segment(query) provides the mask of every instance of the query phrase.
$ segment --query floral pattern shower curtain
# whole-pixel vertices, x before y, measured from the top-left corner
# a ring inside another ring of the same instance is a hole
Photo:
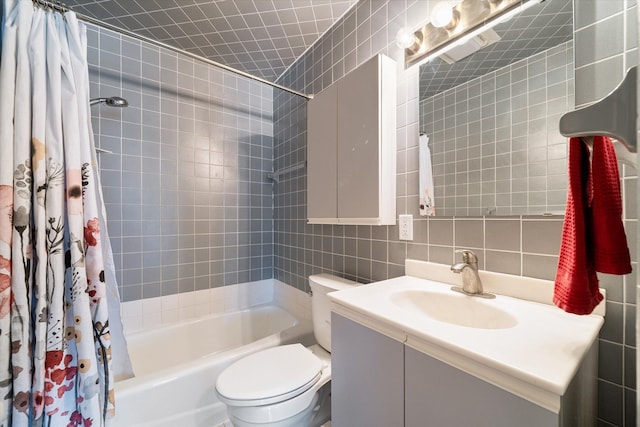
[[[73,13],[61,14],[34,7],[31,0],[4,0],[5,23],[3,28],[0,70],[0,226],[0,426],[101,426],[114,410],[112,363],[109,316],[107,304],[101,226],[91,125],[89,120],[88,71],[86,59],[86,32]]]

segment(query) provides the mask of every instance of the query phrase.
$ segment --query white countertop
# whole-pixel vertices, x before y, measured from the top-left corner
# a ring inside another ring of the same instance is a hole
[[[392,294],[408,290],[425,290],[438,293],[452,293],[450,284],[409,276],[404,276],[329,294],[333,311],[405,343],[411,347],[556,412],[559,410],[559,399],[565,392],[587,352],[595,341],[603,322],[603,317],[599,315],[579,316],[567,313],[554,306],[500,295],[489,301],[459,294],[461,298],[475,298],[478,303],[493,306],[509,313],[517,319],[517,325],[503,329],[481,329],[457,325],[437,320],[425,314],[404,309],[392,302]]]

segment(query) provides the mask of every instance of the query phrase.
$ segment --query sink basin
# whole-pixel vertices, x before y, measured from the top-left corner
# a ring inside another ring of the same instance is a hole
[[[485,329],[507,329],[517,326],[517,319],[509,313],[491,304],[492,300],[487,300],[476,297],[454,293],[433,292],[424,290],[402,290],[391,295],[391,302],[400,308],[406,310],[412,314],[423,315],[438,321],[470,328]]]

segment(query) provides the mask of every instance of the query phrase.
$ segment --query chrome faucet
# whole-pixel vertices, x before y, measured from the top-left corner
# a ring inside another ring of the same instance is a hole
[[[462,275],[463,288],[457,287],[453,287],[452,290],[464,293],[464,294],[489,298],[493,297],[493,294],[484,294],[482,283],[478,273],[478,259],[475,253],[469,250],[464,249],[462,250],[457,250],[456,253],[462,253],[462,262],[451,265],[451,271]]]

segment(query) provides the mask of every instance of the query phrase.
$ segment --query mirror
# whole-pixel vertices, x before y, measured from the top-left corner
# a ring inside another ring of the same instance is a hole
[[[566,112],[574,109],[573,0],[547,0],[492,28],[500,39],[453,63],[437,58],[420,66],[419,100],[420,129],[428,138],[432,165],[436,216],[450,216],[564,214],[567,180],[566,139],[559,134],[558,120]]]

